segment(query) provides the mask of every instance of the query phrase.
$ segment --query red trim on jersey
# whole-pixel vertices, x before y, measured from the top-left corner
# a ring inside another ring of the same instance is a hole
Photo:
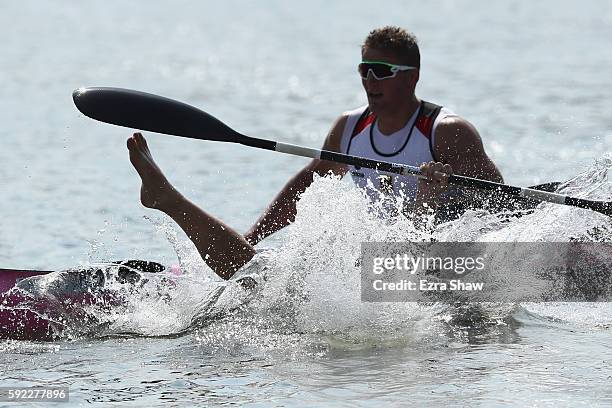
[[[434,120],[432,117],[423,115],[417,118],[416,127],[426,138],[430,139],[433,126]]]
[[[353,137],[360,133],[368,126],[374,122],[376,118],[376,115],[370,112],[365,118],[359,120],[354,129],[352,136]]]

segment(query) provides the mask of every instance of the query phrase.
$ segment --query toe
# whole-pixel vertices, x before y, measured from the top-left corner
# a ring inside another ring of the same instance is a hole
[[[136,132],[135,135],[140,145],[146,145],[146,141],[143,136],[142,133],[138,132]]]
[[[132,151],[133,150],[136,148],[136,141],[134,137],[133,136],[127,139],[127,146],[128,150]]]

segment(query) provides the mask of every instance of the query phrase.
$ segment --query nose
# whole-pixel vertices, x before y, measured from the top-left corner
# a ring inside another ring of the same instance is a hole
[[[367,72],[366,81],[369,81],[376,80],[375,76],[374,78],[374,73],[372,69],[370,67]]]
[[[366,79],[362,79],[363,86],[367,89],[371,89],[372,86],[375,86],[376,83],[377,85],[379,81],[375,78],[371,69],[368,71]]]

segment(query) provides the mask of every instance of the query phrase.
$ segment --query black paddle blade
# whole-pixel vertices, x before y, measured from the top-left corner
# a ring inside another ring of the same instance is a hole
[[[82,113],[91,118],[104,122],[130,128],[204,140],[231,142],[237,142],[241,135],[217,119],[205,112],[187,104],[167,98],[142,92],[127,89],[103,87],[78,88],[73,93],[73,99],[76,106]]]

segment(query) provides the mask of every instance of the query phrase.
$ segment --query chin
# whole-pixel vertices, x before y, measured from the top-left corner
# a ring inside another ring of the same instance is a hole
[[[368,101],[369,108],[371,112],[377,115],[381,114],[384,110],[384,103],[383,105],[381,101]]]

